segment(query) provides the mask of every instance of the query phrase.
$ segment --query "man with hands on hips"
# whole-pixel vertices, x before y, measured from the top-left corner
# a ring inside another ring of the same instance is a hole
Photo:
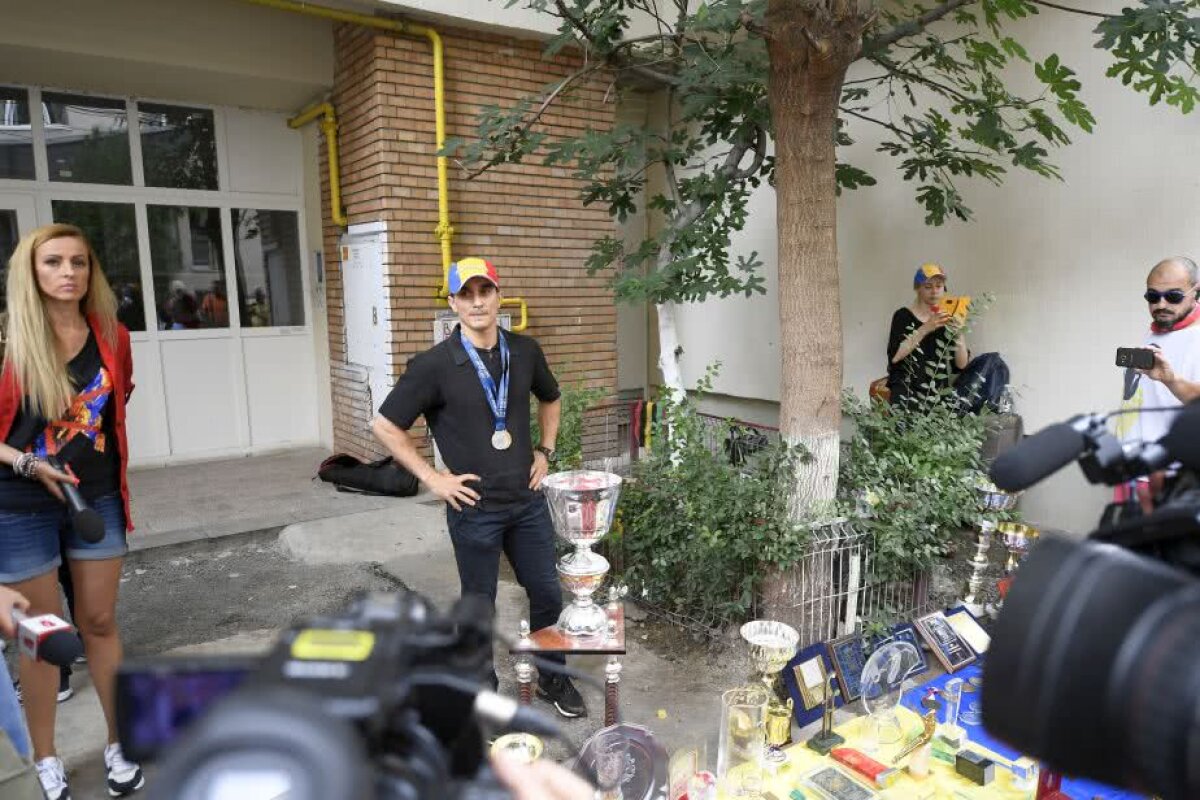
[[[540,487],[552,461],[561,412],[560,389],[535,338],[500,330],[498,319],[501,296],[497,268],[482,258],[465,258],[451,265],[448,278],[449,302],[460,323],[445,341],[411,358],[406,370],[382,404],[372,426],[373,432],[394,458],[446,503],[447,524],[455,554],[462,594],[480,594],[495,605],[500,553],[504,553],[529,599],[531,627],[535,630],[554,624],[562,609],[561,590],[556,570],[555,533]],[[587,710],[575,686],[564,676],[541,673],[536,693],[565,717],[585,716]],[[448,469],[439,473],[428,463],[407,431],[423,415]],[[534,448],[530,428],[530,396],[537,397],[541,442]]]

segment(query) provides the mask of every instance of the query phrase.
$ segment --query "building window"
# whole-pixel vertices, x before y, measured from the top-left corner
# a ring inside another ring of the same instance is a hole
[[[119,319],[131,331],[142,331],[146,329],[137,242],[134,204],[54,200],[52,206],[54,221],[75,225],[83,230],[96,253],[102,269],[117,298]]]
[[[50,181],[132,185],[132,170],[128,131],[129,127],[125,101],[77,95],[47,92],[43,94],[43,110]]]
[[[148,205],[147,211],[156,312],[159,330],[182,330],[204,328],[226,328],[229,324],[228,298],[222,257],[220,211],[215,208],[202,208]]]
[[[218,190],[218,179],[214,113],[210,110],[157,104],[137,103],[138,115],[146,186],[182,189]]]
[[[30,180],[35,178],[31,124],[27,91],[23,89],[0,87],[0,178]]]
[[[6,311],[6,288],[8,263],[20,240],[17,212],[11,209],[0,208],[0,312]]]
[[[239,306],[241,325],[245,327],[300,326],[305,325],[303,287],[297,212],[254,209],[232,209],[235,250],[235,265],[240,301]]]

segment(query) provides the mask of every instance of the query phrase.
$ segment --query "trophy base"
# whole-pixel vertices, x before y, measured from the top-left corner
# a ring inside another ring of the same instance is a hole
[[[806,746],[810,749],[822,755],[827,755],[833,748],[845,743],[845,739],[841,736],[835,733],[831,732],[827,734],[823,732],[819,732],[806,742]]]
[[[562,632],[568,635],[578,637],[599,637],[607,634],[608,616],[604,608],[595,604],[580,606],[573,603],[564,608],[559,618],[557,625]]]

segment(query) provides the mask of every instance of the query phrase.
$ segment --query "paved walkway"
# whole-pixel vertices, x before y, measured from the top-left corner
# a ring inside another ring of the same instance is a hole
[[[130,471],[132,510],[136,529],[130,540],[131,549],[136,550],[258,530],[278,528],[289,524],[396,506],[398,499],[345,493],[315,478],[318,466],[330,453],[318,448],[308,448],[269,455]]]
[[[381,498],[341,493],[311,478],[326,453],[312,448],[277,455],[136,471],[130,475],[137,527],[130,546],[143,550],[254,531],[279,531],[277,548],[299,564],[329,566],[370,563],[446,608],[458,595],[458,579],[441,503],[426,492],[412,498]],[[731,651],[718,660],[699,664],[680,653],[654,651],[646,641],[645,627],[630,624],[630,655],[623,661],[622,706],[626,720],[649,726],[668,747],[704,742],[714,760],[720,691],[744,681],[749,665],[745,653]],[[102,742],[103,724],[94,694],[84,674],[74,680],[80,696],[61,707],[57,735],[59,750],[72,774],[73,792],[79,800],[101,800],[103,788],[97,742]],[[253,631],[234,636],[218,627],[212,630],[210,641],[183,649],[186,653],[259,650],[271,643],[275,630]],[[504,563],[497,604],[497,624],[502,631],[513,635],[526,607],[525,595]],[[601,725],[603,698],[598,688],[580,686],[592,712],[591,718],[564,723],[567,734],[578,743]],[[503,691],[515,692],[515,684],[505,651],[497,649]],[[602,679],[603,661],[595,657],[573,659],[574,665]],[[551,757],[564,758],[566,751],[556,744],[547,751]],[[122,618],[122,625],[131,630],[139,620]],[[164,558],[175,559],[174,550],[163,550]]]

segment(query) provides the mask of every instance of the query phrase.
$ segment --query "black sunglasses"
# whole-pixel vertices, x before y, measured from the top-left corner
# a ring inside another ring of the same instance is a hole
[[[1175,305],[1181,303],[1190,294],[1191,290],[1187,290],[1173,289],[1162,292],[1152,289],[1148,289],[1143,296],[1147,303],[1154,304],[1164,299],[1170,304]]]

